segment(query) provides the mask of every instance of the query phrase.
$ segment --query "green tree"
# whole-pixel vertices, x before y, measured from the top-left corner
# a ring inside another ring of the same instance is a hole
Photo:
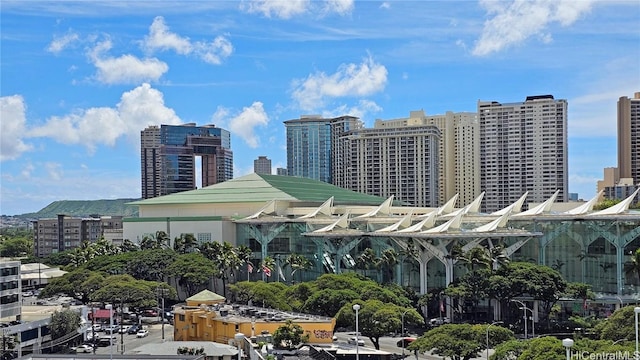
[[[81,316],[77,311],[69,309],[61,309],[63,310],[53,312],[49,327],[53,343],[56,344],[66,343],[74,338],[81,323]]]
[[[299,344],[307,342],[309,338],[308,334],[304,335],[304,329],[300,325],[293,323],[292,319],[287,319],[285,323],[281,326],[276,329],[273,335],[274,346],[282,348],[291,349],[296,348]]]
[[[126,265],[126,273],[130,274],[136,279],[152,281],[165,281],[168,275],[167,270],[177,257],[177,253],[170,249],[151,249],[138,252],[135,256],[130,259]]]
[[[408,350],[417,350],[421,352],[431,351],[438,355],[456,360],[466,360],[479,356],[481,351],[486,350],[486,343],[487,325],[455,324],[446,324],[430,330],[410,344]],[[513,333],[509,330],[498,326],[494,326],[489,329],[490,346],[496,345],[514,338]]]
[[[33,240],[34,239],[20,236],[18,237],[7,237],[6,238],[4,234],[0,239],[0,256],[5,257],[18,257],[25,256],[29,255],[33,253]]]
[[[358,318],[359,332],[370,339],[376,349],[380,349],[379,339],[389,333],[401,330],[402,324],[402,314],[404,313],[405,326],[410,325],[417,325],[424,324],[424,320],[420,314],[414,309],[406,308],[376,300],[369,300],[364,302],[356,301],[344,305],[336,315],[336,321],[340,324],[355,324],[355,312],[353,309],[353,304],[358,303],[361,307],[358,313]]]
[[[635,339],[635,319],[634,306],[626,306],[615,311],[607,320],[600,323],[594,329],[596,334],[600,334],[600,338],[605,340],[616,341],[623,339]]]
[[[636,284],[640,284],[640,247],[631,254],[631,258],[624,266],[624,270],[626,275],[631,278],[635,278]]]
[[[165,298],[176,299],[176,291],[164,283],[141,280],[137,280],[129,275],[114,275],[106,278],[102,286],[89,296],[91,300],[104,303],[121,304],[126,304],[137,308],[157,305],[156,288],[160,287],[168,289],[168,294]]]
[[[167,272],[168,275],[173,276],[178,280],[177,282],[185,291],[188,298],[203,288],[214,274],[213,265],[210,260],[199,253],[189,253],[185,254],[179,255],[173,263],[168,267]]]
[[[331,317],[338,313],[339,310],[346,304],[348,304],[360,297],[357,291],[349,289],[323,289],[313,292],[308,298],[303,307],[303,311],[313,314]]]
[[[292,253],[285,259],[285,263],[291,268],[290,275],[291,281],[293,282],[294,276],[296,272],[300,271],[304,271],[310,269],[313,265],[313,263],[303,255]]]
[[[156,231],[155,235],[145,235],[140,243],[140,247],[142,250],[157,249],[165,249],[170,247],[170,238],[166,232],[162,231]]]
[[[174,250],[178,253],[182,254],[186,253],[191,252],[196,249],[198,244],[196,239],[194,235],[190,233],[182,234],[174,239]]]

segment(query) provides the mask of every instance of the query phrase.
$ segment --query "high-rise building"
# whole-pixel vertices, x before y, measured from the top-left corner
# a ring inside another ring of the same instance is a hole
[[[277,167],[276,172],[277,175],[286,176],[288,175],[288,172],[286,168],[278,168]]]
[[[334,178],[334,184],[354,191],[384,197],[394,195],[397,200],[421,207],[437,206],[438,198],[438,157],[440,133],[435,125],[414,125],[399,127],[377,127],[345,132],[336,140],[337,149],[345,149],[343,155],[336,151],[334,155],[342,159],[336,166],[336,173],[342,172],[348,176]]]
[[[259,174],[272,174],[271,162],[270,158],[269,160],[266,156],[259,156],[258,158],[254,160],[254,173]]]
[[[640,185],[640,92],[636,92],[633,98],[624,97],[620,97],[618,103],[617,115],[618,137],[618,169],[620,178],[630,178],[633,184]]]
[[[181,125],[171,125],[151,126],[141,132],[141,158],[142,198],[145,199],[188,190],[196,189],[196,157],[201,158],[201,183],[203,187],[229,180],[233,177],[233,155],[230,145],[230,133],[226,130],[211,125],[198,127],[193,123]]]
[[[516,103],[506,103],[478,101],[478,112],[480,131],[480,185],[485,194],[483,202],[483,211],[494,211],[504,208],[517,200],[523,193],[528,192],[527,203],[542,203],[559,190],[557,202],[566,202],[568,191],[567,140],[567,111],[568,105],[566,100],[557,100],[551,95],[528,96],[524,102]]]
[[[379,128],[405,127],[423,125],[435,125],[440,131],[440,139],[438,153],[438,189],[439,196],[437,204],[439,207],[458,193],[457,207],[461,207],[472,202],[481,192],[480,184],[479,145],[479,126],[476,113],[468,112],[455,112],[448,111],[444,114],[434,115],[426,115],[422,109],[417,111],[411,111],[409,117],[389,120],[376,120],[374,127]]]
[[[332,128],[332,124],[341,129],[337,132],[348,131],[353,127],[359,126],[360,122],[356,117],[347,116],[330,119],[315,115],[304,115],[297,119],[285,121],[287,144],[287,167],[288,175],[313,179],[331,183],[334,175],[332,171],[332,163],[334,159],[332,155],[332,138],[335,134]]]

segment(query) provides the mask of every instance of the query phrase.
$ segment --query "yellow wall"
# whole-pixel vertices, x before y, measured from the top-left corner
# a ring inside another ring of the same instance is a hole
[[[283,321],[269,321],[271,322],[257,321],[252,324],[251,320],[245,317],[229,316],[223,318],[217,317],[215,312],[202,309],[185,309],[183,315],[181,311],[176,311],[174,319],[174,341],[210,341],[227,344],[233,339],[235,334],[239,332],[244,334],[247,338],[253,335],[260,335],[264,330],[272,334],[278,328],[286,323]],[[313,321],[306,320],[300,321],[293,320],[294,323],[301,326],[309,336],[309,343],[332,343],[333,331],[335,324],[335,318],[332,319]]]

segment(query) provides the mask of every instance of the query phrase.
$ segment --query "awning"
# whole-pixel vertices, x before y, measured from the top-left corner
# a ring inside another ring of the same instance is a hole
[[[113,310],[107,309],[98,309],[93,312],[89,312],[88,316],[91,320],[92,316],[96,318],[97,319],[108,319],[111,317]]]

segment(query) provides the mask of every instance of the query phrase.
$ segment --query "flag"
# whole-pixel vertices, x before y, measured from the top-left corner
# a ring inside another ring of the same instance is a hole
[[[247,269],[248,273],[252,273],[253,271],[253,267],[249,262],[247,265]]]
[[[267,277],[270,277],[271,275],[271,268],[270,270],[267,266],[263,265],[262,268],[262,270]]]
[[[287,281],[283,273],[283,271],[279,264],[278,266],[278,269],[279,275],[282,280],[282,281],[286,282]]]
[[[440,305],[440,312],[444,312],[445,310],[443,301],[441,298],[440,302],[439,307]]]
[[[583,301],[583,309],[586,309],[584,310],[588,309],[587,301],[586,297]]]

